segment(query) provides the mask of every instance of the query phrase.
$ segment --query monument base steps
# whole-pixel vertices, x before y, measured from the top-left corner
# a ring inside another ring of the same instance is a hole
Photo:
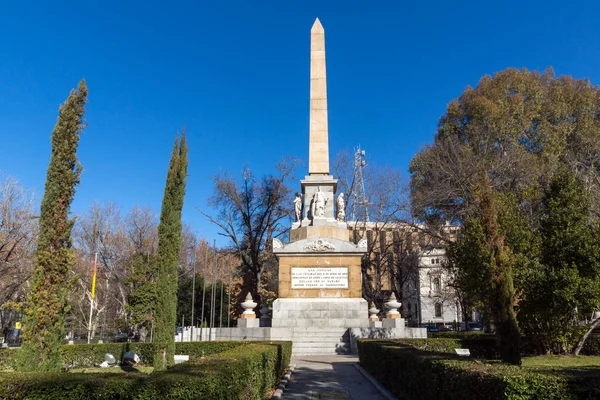
[[[293,328],[293,333],[292,342],[293,340],[292,351],[293,355],[324,355],[349,354],[351,349],[350,342],[350,337],[349,330],[346,328]]]

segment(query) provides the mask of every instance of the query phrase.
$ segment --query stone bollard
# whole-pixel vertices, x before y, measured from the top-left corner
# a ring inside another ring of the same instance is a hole
[[[387,309],[386,316],[383,320],[382,323],[383,328],[398,329],[404,329],[404,319],[402,319],[398,309],[401,305],[401,303],[397,301],[395,294],[394,295],[393,291],[384,304],[386,309]]]
[[[259,327],[260,321],[256,319],[256,315],[253,310],[257,305],[257,303],[253,301],[250,291],[246,297],[244,302],[240,304],[244,308],[244,312],[239,316],[238,321],[238,327],[245,328],[255,327]]]
[[[369,321],[370,321],[374,322],[379,321],[378,312],[379,314],[380,310],[376,308],[375,304],[372,301],[369,306],[369,311],[368,309],[369,315]]]
[[[401,316],[398,310],[398,309],[401,305],[401,303],[397,301],[396,297],[394,292],[392,292],[385,303],[385,306],[387,310],[386,317],[387,318],[401,318]]]
[[[373,328],[378,328],[382,327],[382,324],[378,316],[378,314],[380,311],[375,305],[372,301],[369,306],[369,326]]]

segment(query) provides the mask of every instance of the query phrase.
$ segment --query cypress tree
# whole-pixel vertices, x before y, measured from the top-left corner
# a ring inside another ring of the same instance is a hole
[[[85,127],[84,116],[88,93],[85,80],[81,80],[76,91],[72,90],[64,104],[60,106],[58,119],[51,136],[52,149],[39,221],[39,235],[35,258],[35,269],[33,274],[31,288],[26,302],[23,331],[23,345],[21,350],[20,369],[28,371],[60,371],[61,367],[60,348],[64,333],[64,317],[67,310],[67,295],[71,271],[74,263],[71,236],[74,219],[69,219],[69,212],[82,169],[76,155],[80,135]]]
[[[179,144],[176,138],[168,171],[161,212],[160,223],[158,229],[159,237],[157,263],[157,292],[155,314],[155,333],[156,352],[154,356],[154,370],[162,370],[174,364],[175,343],[174,339],[176,323],[177,297],[179,255],[180,251],[182,226],[181,217],[184,199],[187,170],[187,152],[186,139],[184,130]]]

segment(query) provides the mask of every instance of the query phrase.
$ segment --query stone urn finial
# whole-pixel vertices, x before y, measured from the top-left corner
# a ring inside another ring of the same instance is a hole
[[[386,309],[387,309],[386,318],[399,318],[401,317],[399,312],[398,309],[401,305],[401,303],[397,301],[396,297],[394,292],[393,291],[384,304]]]
[[[378,314],[380,311],[375,305],[372,301],[369,305],[369,311],[368,309],[369,315],[369,321],[375,321],[373,322],[379,321]]]
[[[240,304],[244,309],[244,311],[240,317],[243,318],[256,318],[256,314],[253,310],[257,305],[257,303],[253,301],[252,296],[250,292],[248,292],[244,302]]]

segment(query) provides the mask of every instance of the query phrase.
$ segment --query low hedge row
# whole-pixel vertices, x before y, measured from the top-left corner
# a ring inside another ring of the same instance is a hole
[[[452,331],[448,332],[428,333],[429,338],[444,339],[457,339],[464,348],[474,349],[478,357],[490,359],[496,359],[499,355],[497,348],[496,339],[494,334],[490,334],[479,331],[461,331],[457,332]],[[600,334],[592,334],[587,339],[580,353],[581,355],[600,356]],[[521,338],[521,352],[527,354],[537,354],[534,342],[531,338],[525,336]]]
[[[119,360],[123,358],[124,352],[131,351],[137,354],[140,358],[140,364],[151,365],[155,347],[154,343],[107,343],[105,344],[85,344],[63,345],[61,349],[62,353],[63,368],[67,369],[87,367],[91,367],[102,362],[106,353],[110,353]],[[189,355],[191,361],[240,346],[243,342],[227,341],[229,342],[190,342],[176,343],[176,354],[180,354]],[[12,370],[16,369],[16,358],[18,349],[0,349],[0,371],[5,370]]]
[[[118,374],[70,373],[8,373],[0,374],[0,400],[77,399],[120,399],[124,400],[183,399],[263,399],[266,392],[277,384],[290,360],[291,342],[249,342],[211,356],[175,366],[165,371],[145,375],[137,373]]]
[[[427,339],[399,339],[396,343],[401,343],[415,348],[420,350],[449,353],[453,353],[455,348],[464,348],[469,349],[472,356],[477,358],[494,359],[499,359],[500,355],[498,351],[497,341],[494,335],[467,335],[469,336],[443,337]]]
[[[417,400],[440,399],[454,399],[469,400],[473,399],[502,400],[550,399],[561,400],[595,399],[600,395],[600,385],[595,377],[580,377],[558,374],[537,373],[524,370],[518,367],[497,363],[489,364],[471,359],[461,359],[456,355],[443,351],[444,344],[440,343],[439,348],[434,351],[435,346],[432,342],[443,339],[429,339],[428,350],[420,350],[402,341],[391,341],[360,339],[358,343],[359,356],[361,365],[400,398]]]

